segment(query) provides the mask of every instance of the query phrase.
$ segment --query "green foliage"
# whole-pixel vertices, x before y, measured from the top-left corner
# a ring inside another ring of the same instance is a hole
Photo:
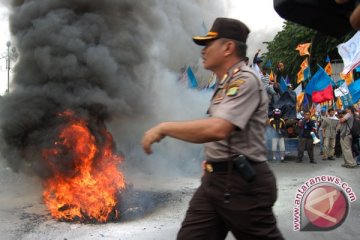
[[[351,34],[348,35],[342,39],[338,39],[325,35],[314,30],[289,21],[285,21],[282,31],[278,32],[274,39],[270,42],[267,43],[268,52],[264,55],[265,59],[264,63],[271,59],[273,71],[275,69],[278,62],[281,61],[285,63],[285,71],[288,75],[293,85],[296,85],[297,74],[300,69],[300,65],[307,56],[300,56],[296,48],[299,44],[312,42],[309,52],[311,53],[309,61],[312,74],[317,71],[317,64],[324,67],[326,58],[329,54],[330,59],[341,59],[337,51],[337,45],[350,38]]]

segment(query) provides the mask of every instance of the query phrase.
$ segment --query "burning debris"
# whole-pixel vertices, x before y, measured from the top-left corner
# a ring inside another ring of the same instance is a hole
[[[163,103],[161,97],[154,99],[154,95],[147,94],[148,81],[161,78],[154,73],[154,69],[165,69],[167,62],[176,72],[183,63],[183,59],[177,63],[173,62],[172,52],[164,52],[177,39],[177,33],[167,40],[162,38],[161,47],[153,44],[162,35],[161,30],[191,35],[188,26],[193,26],[188,17],[174,12],[185,12],[192,16],[201,9],[200,4],[190,1],[162,6],[158,1],[96,0],[92,1],[74,0],[11,0],[10,29],[20,56],[13,76],[11,93],[3,98],[0,105],[1,114],[0,123],[0,151],[13,171],[24,171],[38,176],[43,179],[44,189],[43,195],[44,201],[53,217],[65,221],[103,222],[121,218],[119,196],[127,187],[123,173],[119,170],[119,166],[125,159],[119,155],[112,137],[105,127],[106,123],[115,118],[122,119],[119,129],[126,129],[128,124],[146,119],[151,111],[152,102]],[[193,53],[192,49],[179,46],[178,54]],[[212,4],[204,4],[218,13],[217,1]],[[131,136],[121,137],[122,141],[130,141]],[[162,109],[162,105],[156,104],[156,110]],[[150,60],[150,54],[159,54]],[[177,26],[178,22],[184,22],[183,26]],[[200,27],[202,21],[198,21],[196,26]],[[160,82],[151,82],[155,85]]]
[[[117,219],[119,214],[115,209],[117,202],[116,196],[117,192],[125,188],[125,180],[123,174],[117,169],[117,165],[121,163],[122,158],[113,153],[113,142],[110,133],[105,128],[97,131],[102,139],[101,141],[92,134],[86,121],[80,118],[76,118],[72,112],[66,111],[58,116],[64,120],[64,124],[61,126],[59,135],[55,142],[53,147],[42,151],[42,155],[46,165],[52,170],[51,178],[47,178],[44,182],[44,200],[52,216],[60,220],[91,221],[107,222],[110,219]],[[67,164],[66,170],[60,168],[56,163],[60,161]]]

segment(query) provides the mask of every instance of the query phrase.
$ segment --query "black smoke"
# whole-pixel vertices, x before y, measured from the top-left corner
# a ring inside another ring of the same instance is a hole
[[[11,0],[10,30],[19,55],[9,94],[2,99],[1,104],[0,130],[1,138],[1,153],[13,170],[30,170],[43,176],[48,170],[41,160],[41,150],[52,146],[61,126],[66,123],[64,119],[58,118],[58,114],[70,108],[76,116],[86,120],[95,136],[106,123],[112,129],[121,151],[125,155],[132,152],[135,143],[139,143],[141,135],[148,127],[160,120],[182,119],[205,115],[206,109],[187,109],[194,101],[207,103],[207,98],[176,86],[177,71],[186,64],[197,61],[200,50],[191,41],[191,36],[200,33],[204,21],[208,27],[215,17],[223,15],[221,1],[200,0],[196,1],[144,0]],[[140,146],[135,146],[137,153]]]

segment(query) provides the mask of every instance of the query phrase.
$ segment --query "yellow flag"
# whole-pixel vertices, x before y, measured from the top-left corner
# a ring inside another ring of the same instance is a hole
[[[271,70],[269,77],[270,82],[271,81],[274,81],[275,79],[275,77],[273,71]]]
[[[343,105],[340,97],[338,97],[336,101],[337,110],[338,109],[342,109],[342,107]]]
[[[311,43],[306,43],[302,44],[299,44],[296,48],[297,51],[298,49],[300,56],[309,55],[310,55],[309,50],[308,50],[311,45]]]
[[[301,64],[300,66],[302,70],[306,69],[309,65],[308,63],[308,59],[306,58]]]
[[[300,70],[297,74],[297,83],[299,83],[303,81],[304,79],[304,69],[300,69]]]
[[[330,62],[328,62],[328,63],[325,67],[324,69],[326,73],[330,76],[332,75],[332,67]]]
[[[301,109],[301,105],[302,105],[305,93],[303,92],[302,92],[298,95],[297,96],[296,106],[296,110],[298,113]]]
[[[341,79],[344,79],[347,85],[350,85],[351,84],[353,80],[353,76],[351,70],[349,73],[345,75],[341,73],[340,74]]]

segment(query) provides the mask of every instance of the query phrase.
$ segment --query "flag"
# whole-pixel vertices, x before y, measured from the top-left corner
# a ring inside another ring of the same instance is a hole
[[[187,69],[188,83],[188,87],[190,88],[194,88],[198,87],[198,84],[195,76],[190,66]]]
[[[302,44],[299,44],[296,48],[297,51],[298,49],[300,56],[309,55],[310,55],[309,51],[308,50],[311,45],[311,43],[306,43]]]
[[[360,31],[357,31],[357,32],[351,39],[344,43],[338,45],[338,51],[344,63],[344,68],[342,72],[343,74],[347,74],[359,65],[360,65]]]
[[[280,82],[280,89],[281,93],[283,93],[287,91],[287,86],[285,81],[283,77],[281,77]]]
[[[273,71],[271,70],[269,77],[270,82],[271,81],[274,81],[275,79],[275,77]]]
[[[333,93],[333,89],[331,84],[329,84],[325,89],[317,91],[313,91],[312,96],[312,101],[315,103],[321,103],[327,101],[328,101],[334,98]]]
[[[294,89],[294,93],[295,92],[297,96],[303,92],[302,85],[300,84]]]
[[[296,111],[300,112],[299,111],[301,110],[301,106],[304,100],[305,93],[303,92],[301,92],[301,93],[297,95],[296,106]]]
[[[352,97],[353,103],[357,103],[359,101],[360,97],[360,81],[354,81],[353,83],[348,86],[350,93]]]
[[[302,69],[301,68],[297,74],[297,83],[302,83],[300,82],[304,81],[304,70]]]
[[[296,96],[294,92],[292,91],[287,91],[282,94],[281,95],[278,101],[276,101],[273,105],[274,108],[279,108],[282,112],[283,119],[284,118],[295,118],[296,116],[296,108],[295,110],[296,102]]]
[[[324,70],[323,68],[319,67],[319,69],[308,83],[306,86],[305,91],[308,94],[312,96],[312,101],[316,103],[318,103],[326,101],[333,99],[333,92],[332,83],[331,85],[332,80],[327,74]]]
[[[303,104],[302,102],[303,107],[308,108],[309,103],[308,96],[306,93],[307,92],[304,93]]]
[[[340,96],[342,104],[344,108],[347,108],[348,106],[352,106],[354,102],[351,98],[349,94],[341,97]]]
[[[288,84],[290,84],[290,80],[288,76],[288,74],[285,79],[285,83]]]
[[[311,77],[309,64],[308,63],[308,58],[304,58],[306,59],[301,63],[299,72],[297,74],[297,83],[301,83],[300,82],[310,78]]]
[[[304,58],[306,59],[301,63],[300,67],[301,69],[305,69],[309,66],[308,62],[308,58]]]
[[[336,105],[337,109],[342,109],[343,105],[340,97],[338,97],[336,101]]]
[[[307,94],[312,95],[314,91],[319,91],[323,90],[329,86],[327,85],[331,85],[332,80],[327,74],[324,70],[324,69],[319,66],[319,69],[314,75],[311,79],[306,86],[305,91]]]
[[[330,76],[332,75],[332,67],[330,62],[328,62],[324,69],[326,73]]]
[[[326,60],[325,58],[325,62],[329,63],[330,62],[330,58],[327,54]]]
[[[268,60],[266,64],[267,67],[270,68],[271,68],[272,65],[271,60]]]
[[[304,75],[304,79],[307,80],[305,79],[310,79],[311,77],[310,67],[308,65],[308,67],[304,69],[303,73]]]
[[[348,94],[349,94],[349,90],[347,85],[345,81],[336,89],[335,88],[334,94],[335,92],[335,97],[339,97],[344,96]]]
[[[349,85],[353,82],[353,76],[352,72],[350,72],[346,74],[340,73],[340,75],[341,79],[345,80],[346,84]]]

